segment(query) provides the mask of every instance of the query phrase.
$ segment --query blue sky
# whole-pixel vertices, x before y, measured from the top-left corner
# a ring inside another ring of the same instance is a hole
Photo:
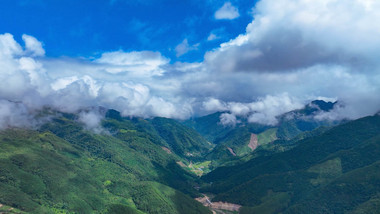
[[[205,51],[210,50],[244,32],[246,27],[252,20],[251,10],[255,4],[253,0],[231,1],[231,5],[238,9],[240,16],[232,20],[228,19],[217,20],[214,16],[215,12],[224,5],[225,1],[183,0],[141,0],[137,1],[119,0],[95,0],[89,1],[67,0],[63,1],[45,0],[3,0],[0,9],[0,32],[13,34],[16,40],[21,41],[21,35],[26,34],[34,36],[44,43],[47,56],[73,56],[90,57],[95,56],[105,51],[112,51],[121,49],[125,51],[140,51],[145,50],[158,51],[175,61],[202,61]],[[175,47],[186,39],[189,45],[197,45],[193,50],[179,57],[176,56]],[[206,40],[212,31],[218,38],[211,41]]]
[[[135,1],[119,0],[2,0],[0,11],[0,127],[36,124],[30,115],[45,107],[55,108],[64,112],[77,113],[96,106],[115,109],[125,116],[152,117],[157,116],[181,119],[186,119],[218,111],[226,112],[221,120],[228,124],[235,124],[239,122],[236,118],[245,117],[248,121],[271,125],[276,124],[279,115],[301,107],[313,100],[339,101],[340,105],[328,113],[312,116],[316,119],[353,119],[379,112],[380,100],[380,27],[380,0],[325,0],[321,1],[303,0],[229,0],[144,0]],[[92,112],[92,116],[100,116],[91,121],[100,121],[102,115],[98,112]]]

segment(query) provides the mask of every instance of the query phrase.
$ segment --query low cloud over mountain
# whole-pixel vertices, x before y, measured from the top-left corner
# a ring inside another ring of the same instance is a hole
[[[234,116],[246,116],[250,121],[271,124],[276,123],[275,117],[285,112],[300,108],[311,100],[320,98],[338,100],[344,104],[320,117],[335,119],[355,118],[376,113],[380,105],[380,66],[376,59],[380,56],[380,30],[377,26],[380,16],[377,12],[380,8],[380,3],[368,0],[352,0],[343,2],[335,0],[319,1],[296,0],[291,2],[286,1],[262,0],[253,8],[253,21],[246,27],[246,32],[206,54],[203,62],[197,63],[172,62],[160,53],[151,51],[136,51],[126,52],[122,50],[103,53],[99,56],[91,58],[51,57],[45,56],[44,47],[50,46],[29,35],[23,35],[21,44],[14,39],[21,35],[0,34],[0,127],[19,126],[25,123],[31,123],[30,114],[46,106],[66,112],[74,112],[87,107],[96,106],[116,109],[126,116],[136,116],[147,117],[158,116],[183,119],[222,110],[229,112],[224,121],[234,120]],[[99,120],[89,113],[82,118],[92,117],[91,126]]]

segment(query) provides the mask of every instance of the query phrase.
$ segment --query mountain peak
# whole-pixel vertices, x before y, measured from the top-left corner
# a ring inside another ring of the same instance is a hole
[[[329,111],[333,109],[335,105],[336,103],[337,105],[337,101],[333,102],[327,102],[323,100],[316,100],[312,101],[309,105],[313,105],[318,107],[320,110],[325,111]]]

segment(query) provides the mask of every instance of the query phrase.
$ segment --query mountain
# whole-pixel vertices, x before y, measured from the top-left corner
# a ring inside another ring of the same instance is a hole
[[[319,121],[313,117],[319,113],[332,110],[336,104],[316,100],[304,108],[280,115],[276,126],[249,123],[242,118],[236,126],[222,126],[218,121],[222,112],[183,122],[165,118],[152,118],[122,117],[118,111],[99,108],[83,110],[75,114],[69,114],[49,109],[42,111],[37,117],[49,118],[42,125],[33,129],[9,128],[0,131],[0,212],[28,213],[115,213],[154,214],[158,213],[183,214],[221,212],[232,213],[239,209],[240,213],[376,213],[380,204],[379,170],[380,166],[380,116],[376,115],[352,121]],[[95,111],[104,116],[99,127],[88,126],[81,118],[81,114]],[[282,137],[280,129],[288,130]]]
[[[179,213],[212,213],[193,198],[200,195],[193,187],[199,185],[199,179],[193,174],[179,166],[177,162],[186,160],[170,150],[175,143],[166,141],[171,138],[160,137],[163,131],[155,129],[157,121],[153,121],[136,118],[122,118],[118,112],[109,110],[103,123],[103,131],[97,134],[86,129],[77,119],[77,115],[71,114],[53,113],[51,121],[45,124],[36,130],[32,130],[11,128],[0,132],[0,204],[12,207],[12,212],[21,213],[117,213]],[[202,146],[199,137],[191,130],[186,130],[184,126],[175,122],[169,122],[174,131],[170,135],[181,140],[185,138],[188,145],[197,145],[202,150],[210,145]]]
[[[236,127],[230,126],[225,126],[221,124],[220,123],[220,116],[225,112],[218,112],[211,114],[201,117],[199,117],[185,121],[184,122],[185,125],[194,129],[208,140],[208,141],[213,142],[218,138],[225,136],[226,134],[235,128]]]
[[[312,131],[320,127],[331,127],[338,124],[343,121],[319,120],[315,118],[316,115],[333,110],[338,103],[328,102],[321,100],[314,100],[303,108],[286,113],[277,117],[278,123],[275,125],[268,125],[257,123],[249,123],[245,117],[237,117],[238,123],[233,125],[224,125],[220,123],[220,117],[224,112],[219,112],[201,117],[192,119],[184,122],[185,125],[196,130],[205,138],[216,146],[205,158],[212,163],[209,166],[210,169],[216,168],[217,166],[230,164],[230,162],[235,163],[234,161],[239,160],[243,157],[246,159],[255,151],[255,155],[259,155],[264,154],[287,150],[293,146],[288,142],[295,142],[301,138],[318,133],[327,129],[323,128],[316,132]]]
[[[191,129],[176,121],[171,119],[163,118],[155,118],[150,121],[151,123],[157,131],[159,136],[164,139],[168,143],[168,147],[177,154],[185,158],[193,160],[202,159],[204,155],[208,153],[213,148],[213,144],[209,142],[193,129]]]
[[[214,201],[226,201],[242,205],[241,213],[375,213],[379,211],[380,179],[379,169],[380,165],[380,116],[376,115],[341,124],[326,131],[319,135],[306,138],[298,142],[297,146],[287,151],[267,156],[258,157],[241,164],[228,167],[221,167],[202,177],[209,184],[200,189],[204,192],[215,194]]]
[[[310,131],[321,126],[333,126],[338,124],[343,121],[336,120],[326,119],[316,119],[315,116],[320,115],[318,114],[329,112],[335,108],[333,107],[340,105],[338,102],[326,102],[322,100],[314,100],[301,109],[292,111],[279,116],[278,130],[276,134],[279,139],[284,139],[289,140],[306,131]]]

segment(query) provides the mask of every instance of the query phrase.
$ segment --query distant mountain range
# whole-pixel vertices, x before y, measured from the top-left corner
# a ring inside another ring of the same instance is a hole
[[[322,132],[330,127],[345,121],[336,121],[315,119],[315,116],[323,112],[330,112],[338,103],[327,102],[320,100],[315,100],[301,109],[286,113],[278,117],[278,124],[274,125],[266,125],[258,123],[249,123],[245,117],[238,117],[239,123],[234,126],[227,126],[220,123],[220,117],[224,112],[219,112],[209,115],[191,120],[185,121],[184,124],[196,130],[216,146],[206,157],[206,159],[212,161],[212,168],[228,163],[232,160],[238,160],[242,157],[252,153],[256,149],[261,153],[271,153],[274,151],[283,151],[293,146],[292,142]],[[249,146],[251,141],[256,141],[256,145],[254,148]]]
[[[101,109],[104,119],[96,132],[89,129],[79,119],[79,114],[69,114],[46,109],[40,115],[49,116],[49,121],[34,129],[10,128],[0,131],[0,213],[164,213],[173,214],[210,213],[214,212],[225,213],[236,212],[223,210],[223,202],[209,209],[194,199],[204,197],[211,202],[223,201],[236,204],[229,207],[240,208],[239,213],[376,213],[380,204],[379,162],[380,158],[380,116],[376,115],[352,121],[339,121],[323,120],[314,116],[333,110],[338,103],[315,100],[301,109],[279,115],[277,125],[266,125],[248,122],[245,118],[237,118],[240,122],[234,126],[225,126],[220,123],[221,112],[185,121],[162,118],[147,119],[123,117],[115,110]]]

